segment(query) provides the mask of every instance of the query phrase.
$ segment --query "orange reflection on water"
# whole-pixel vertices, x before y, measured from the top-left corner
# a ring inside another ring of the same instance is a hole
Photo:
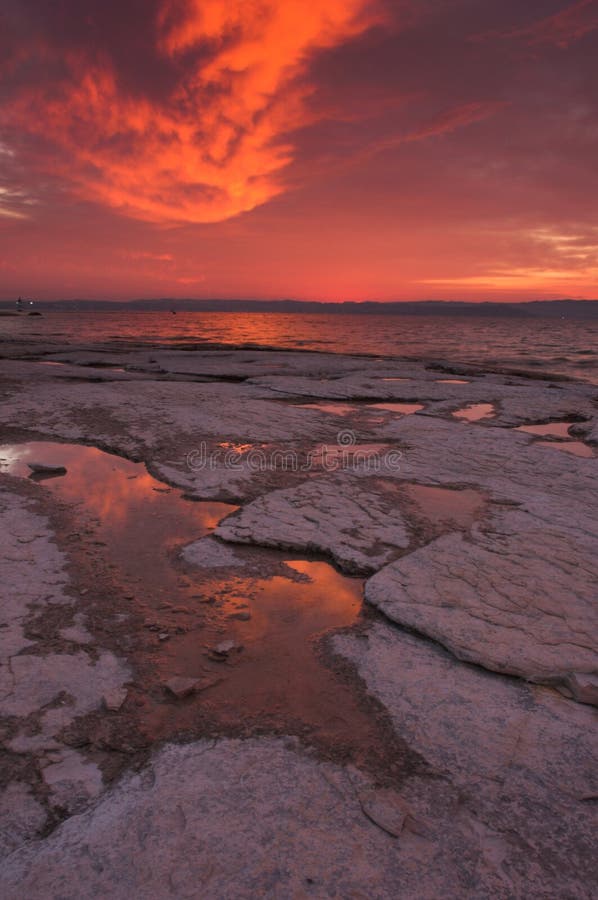
[[[424,409],[423,404],[413,403],[391,402],[379,402],[381,403],[368,404],[368,408],[398,413],[402,415],[407,415],[415,413]]]
[[[495,417],[495,408],[493,404],[489,403],[479,403],[475,404],[471,404],[464,408],[453,412],[451,416],[469,422],[473,422],[485,419]]]
[[[570,438],[569,429],[574,423],[570,421],[568,422],[555,422],[540,424],[525,425],[517,427],[515,430],[539,436],[547,436],[566,439]]]
[[[146,548],[164,530],[165,518],[168,519],[169,542],[191,540],[212,530],[233,507],[217,503],[194,503],[182,500],[179,493],[153,478],[142,463],[136,463],[92,447],[51,442],[30,442],[26,444],[6,445],[0,447],[0,470],[12,475],[32,477],[70,503],[82,507],[85,513],[98,520],[103,538],[124,546],[134,546],[139,537],[139,528],[143,527]],[[28,464],[33,462],[66,467],[67,475],[42,479],[32,474]],[[133,553],[129,564],[134,565]]]

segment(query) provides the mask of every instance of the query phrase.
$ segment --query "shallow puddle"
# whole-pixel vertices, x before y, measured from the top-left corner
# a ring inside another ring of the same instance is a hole
[[[485,505],[485,500],[482,494],[472,489],[456,489],[416,484],[408,484],[404,489],[409,499],[415,506],[419,514],[424,518],[434,523],[450,524],[459,528],[470,528],[483,510]]]
[[[221,519],[237,508],[229,504],[212,502],[200,503],[183,500],[180,492],[153,478],[142,463],[136,463],[92,447],[51,442],[32,442],[25,444],[0,446],[0,471],[39,481],[69,503],[81,506],[97,523],[102,538],[110,548],[110,556],[124,558],[130,577],[145,575],[147,562],[160,557],[160,548],[194,540],[214,529]],[[66,467],[67,475],[52,478],[49,473],[32,474],[29,463]]]
[[[518,426],[514,430],[540,437],[554,438],[556,440],[536,441],[531,445],[546,447],[562,451],[581,458],[592,458],[596,455],[592,447],[574,438],[570,435],[569,430],[576,423],[572,421],[564,421]]]
[[[466,380],[462,379],[436,379],[434,383],[443,384],[469,384],[470,382]]]
[[[534,435],[560,438],[565,439],[570,439],[569,428],[575,423],[570,421],[568,422],[553,422],[542,424],[537,424],[518,426],[515,430]]]
[[[469,422],[473,422],[494,417],[496,412],[494,405],[490,403],[478,403],[476,404],[471,404],[464,408],[452,412],[453,417]]]
[[[295,404],[296,408],[313,409],[326,413],[339,416],[344,416],[355,412],[356,408],[354,405],[346,404],[322,402],[323,403],[317,403]]]
[[[581,458],[593,458],[595,455],[594,450],[589,446],[580,441],[536,441],[533,446],[540,446],[562,451]]]
[[[362,580],[343,576],[326,562],[284,558],[282,553],[254,548],[234,548],[241,565],[217,571],[190,565],[180,557],[180,547],[210,533],[218,522],[237,507],[223,503],[190,501],[149,474],[144,466],[90,447],[47,442],[0,446],[0,472],[32,478],[28,463],[67,467],[66,475],[44,479],[43,486],[75,508],[81,531],[69,535],[69,554],[77,563],[89,600],[100,613],[108,603],[103,592],[94,597],[95,573],[100,565],[110,571],[115,593],[110,597],[117,651],[132,658],[139,676],[124,708],[151,741],[218,728],[234,732],[254,728],[294,733],[355,759],[366,760],[389,752],[388,728],[365,707],[353,685],[324,665],[318,653],[318,639],[329,630],[354,625],[361,611]],[[202,688],[189,696],[176,698],[165,685],[174,677],[202,680]],[[223,640],[233,644],[223,655],[214,651]],[[373,452],[386,445],[364,445]]]
[[[406,377],[398,377],[392,376],[394,377],[382,377],[381,380],[387,382],[403,382],[410,381],[413,379]]]
[[[187,573],[213,602],[203,608],[219,632],[212,637],[210,627],[172,638],[165,647],[160,660],[163,679],[176,675],[217,680],[206,692],[202,705],[208,703],[222,725],[233,728],[242,722],[305,733],[328,742],[372,747],[375,739],[375,725],[360,707],[354,692],[320,662],[314,641],[326,631],[355,624],[361,610],[362,580],[343,576],[326,562],[284,559],[281,554],[267,551],[253,551],[265,566],[283,562],[289,574],[234,576],[212,580],[207,572]],[[166,737],[172,728],[172,707],[153,703],[148,711],[152,734]],[[177,706],[178,727],[191,728],[197,712],[192,701]],[[214,659],[210,650],[222,640],[234,642],[235,646],[223,660]]]
[[[402,415],[406,415],[413,414],[424,409],[423,404],[413,403],[389,402],[379,402],[381,403],[368,404],[368,409],[375,409],[398,413]]]

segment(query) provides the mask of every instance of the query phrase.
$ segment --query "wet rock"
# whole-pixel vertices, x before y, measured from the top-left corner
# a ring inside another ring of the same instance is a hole
[[[250,613],[245,611],[239,611],[237,612],[231,613],[226,617],[231,620],[246,621],[250,621],[252,617]]]
[[[184,547],[181,555],[186,562],[204,568],[217,568],[240,567],[244,566],[244,561],[235,553],[233,548],[211,537],[207,536]]]
[[[227,655],[229,653],[233,650],[237,648],[237,646],[233,640],[227,640],[220,643],[213,648],[213,652],[223,655]]]
[[[200,682],[199,679],[187,678],[180,676],[174,676],[164,683],[164,688],[178,699],[182,699],[191,695],[197,690]]]
[[[183,699],[192,695],[208,689],[220,683],[222,679],[216,678],[188,678],[181,676],[174,676],[164,683],[166,690],[178,699]]]
[[[226,661],[232,652],[241,652],[243,645],[239,644],[232,640],[225,640],[210,649],[209,653],[211,658],[215,661],[221,662]]]

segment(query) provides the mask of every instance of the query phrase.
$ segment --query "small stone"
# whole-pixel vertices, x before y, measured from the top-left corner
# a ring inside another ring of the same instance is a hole
[[[238,612],[232,613],[228,615],[228,619],[236,620],[241,621],[248,621],[252,618],[250,612]]]
[[[188,678],[181,676],[175,676],[163,683],[165,688],[178,699],[182,699],[210,688],[221,682],[221,678],[208,678],[200,679]]]
[[[162,642],[168,640],[170,636],[168,633],[164,632],[158,634],[158,640]]]
[[[386,789],[366,788],[357,791],[359,802],[365,816],[389,835],[398,838],[402,832],[409,810],[405,803],[397,795],[394,791]]]
[[[196,692],[199,683],[199,679],[187,678],[180,676],[174,676],[163,684],[165,688],[178,699],[182,699]]]
[[[58,476],[67,474],[67,470],[65,466],[47,464],[36,462],[29,462],[28,466],[33,473],[38,474],[45,474]]]
[[[220,655],[227,655],[231,650],[235,649],[236,645],[234,641],[230,640],[221,642],[213,648],[214,652]]]
[[[125,701],[127,696],[127,689],[123,687],[119,687],[105,692],[102,698],[105,708],[109,711],[117,711],[121,708]]]

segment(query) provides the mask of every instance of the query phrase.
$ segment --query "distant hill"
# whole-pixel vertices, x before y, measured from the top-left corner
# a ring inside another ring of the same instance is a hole
[[[72,300],[38,301],[33,308],[57,311],[159,311],[196,312],[237,312],[369,315],[374,314],[435,315],[492,317],[516,317],[520,318],[541,317],[576,319],[598,319],[598,300],[544,300],[513,303],[449,301],[346,302],[326,302],[287,300],[200,299],[141,299],[122,302],[78,299]],[[14,310],[15,304],[11,301],[0,301],[0,310]]]

